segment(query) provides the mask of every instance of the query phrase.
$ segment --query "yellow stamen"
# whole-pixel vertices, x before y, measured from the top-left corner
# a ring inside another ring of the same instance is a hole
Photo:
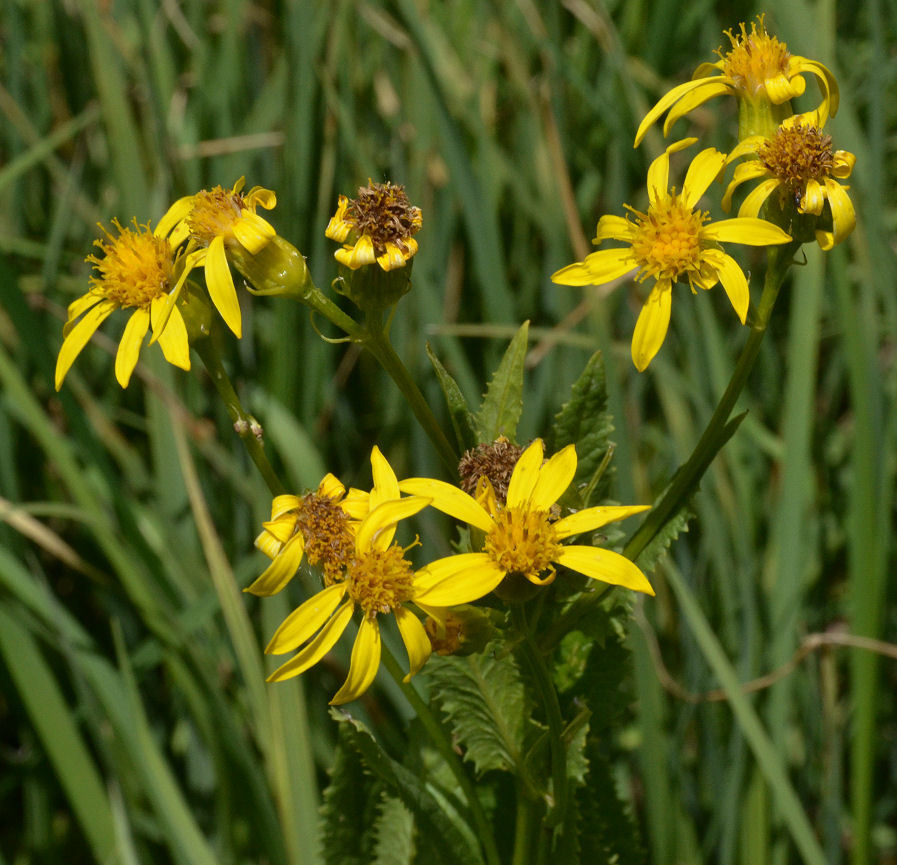
[[[642,213],[626,206],[637,218],[637,228],[632,244],[632,251],[640,266],[639,281],[650,278],[675,280],[684,274],[696,273],[700,270],[702,253],[700,238],[701,226],[711,218],[706,212],[694,211],[672,190],[669,196],[659,199],[650,205],[647,213]]]
[[[495,524],[485,539],[484,549],[502,570],[509,574],[521,574],[532,582],[541,583],[550,582],[555,572],[551,563],[557,559],[561,551],[561,546],[546,512],[513,507],[500,510],[494,517]],[[551,574],[547,580],[540,580],[539,574],[547,570]]]
[[[731,30],[725,32],[732,45],[731,50],[724,55],[720,50],[717,51],[723,62],[723,71],[732,81],[735,88],[744,92],[751,98],[764,89],[766,80],[777,78],[787,73],[790,55],[786,45],[766,32],[762,14],[756,22],[752,22],[749,35],[743,22],[740,26],[741,35],[733,35]]]
[[[192,209],[186,219],[192,236],[203,246],[208,246],[215,237],[220,236],[227,238],[233,237],[233,227],[241,218],[245,203],[243,195],[239,191],[225,189],[219,185],[210,190],[202,190],[194,196]]]
[[[372,616],[379,612],[387,613],[395,609],[412,597],[414,575],[410,564],[404,556],[405,550],[397,544],[385,550],[371,549],[351,562],[346,575],[349,596],[364,612],[366,616]]]

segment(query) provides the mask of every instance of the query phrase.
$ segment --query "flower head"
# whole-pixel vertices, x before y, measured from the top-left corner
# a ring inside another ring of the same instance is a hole
[[[228,263],[227,254],[229,250],[244,250],[251,255],[258,254],[276,235],[274,228],[256,212],[257,206],[271,210],[276,204],[276,195],[270,190],[257,186],[245,193],[241,192],[246,181],[241,177],[230,191],[220,186],[179,199],[164,216],[156,230],[162,234],[170,233],[172,243],[176,245],[188,240],[188,248],[197,247],[202,251],[199,260],[204,266],[209,295],[225,322],[237,337],[241,337],[241,316],[238,298]]]
[[[752,126],[764,126],[767,113],[778,122],[790,113],[788,102],[803,93],[806,85],[803,75],[807,73],[816,76],[823,97],[820,105],[806,116],[820,126],[837,113],[840,92],[833,75],[823,64],[790,53],[785,43],[768,34],[761,14],[748,32],[743,22],[738,35],[726,30],[732,48],[726,53],[718,49],[719,60],[713,63],[703,63],[697,68],[691,81],[675,87],[662,97],[643,119],[637,131],[634,146],[639,145],[648,129],[663,113],[668,111],[663,130],[666,136],[677,120],[713,97],[734,93],[745,113],[742,137],[763,130]]]
[[[63,329],[64,339],[58,355],[54,386],[59,390],[71,365],[102,322],[116,309],[133,309],[120,341],[115,363],[116,380],[126,388],[136,364],[143,340],[152,325],[153,341],[158,340],[167,361],[184,369],[190,369],[188,334],[183,318],[176,304],[183,285],[192,268],[198,263],[196,257],[177,251],[159,229],[152,232],[149,225],[139,225],[135,218],[132,229],[112,220],[119,236],[114,236],[101,225],[106,238],[93,241],[104,256],[88,255],[86,260],[94,265],[95,274],[89,277],[89,291],[69,305],[67,321]]]
[[[857,158],[850,152],[832,149],[830,136],[816,126],[802,123],[799,118],[789,118],[776,131],[772,138],[753,136],[740,143],[729,155],[728,160],[746,156],[753,157],[738,166],[723,198],[722,207],[729,211],[733,193],[738,186],[747,181],[760,180],[759,184],[749,193],[739,209],[739,217],[755,217],[772,194],[776,192],[782,209],[794,208],[800,214],[822,216],[827,202],[830,213],[830,231],[827,223],[822,227],[814,226],[816,240],[822,249],[827,250],[844,240],[855,228],[856,215],[846,187],[837,182],[849,177]]]
[[[726,156],[711,147],[698,153],[688,169],[681,192],[668,186],[670,154],[692,143],[694,138],[671,144],[651,165],[648,174],[649,209],[644,213],[627,207],[634,219],[606,215],[600,219],[594,244],[609,239],[627,242],[629,247],[601,250],[590,254],[581,262],[566,266],[552,275],[553,282],[569,285],[603,284],[637,269],[636,279],[639,283],[653,277],[655,282],[636,323],[631,349],[633,362],[639,371],[645,370],[662,344],[668,328],[671,308],[672,284],[686,280],[694,293],[699,288],[706,290],[721,282],[741,322],[745,322],[750,299],[747,279],[735,260],[721,249],[720,241],[753,245],[779,244],[791,240],[790,236],[774,224],[754,217],[743,217],[711,223],[707,212],[695,209],[698,201],[726,164]]]
[[[336,213],[331,219],[325,231],[327,237],[344,245],[333,254],[338,261],[353,271],[376,262],[382,270],[389,271],[402,267],[417,253],[418,245],[413,236],[422,227],[421,209],[411,205],[402,186],[389,183],[374,183],[369,181],[369,186],[360,188],[354,200],[340,194]]]
[[[512,474],[505,503],[500,504],[485,483],[486,494],[475,498],[457,487],[442,481],[425,478],[413,478],[399,482],[401,492],[432,498],[432,506],[484,532],[483,551],[457,554],[435,561],[418,571],[415,602],[438,607],[468,603],[494,591],[507,577],[521,577],[538,587],[551,583],[556,577],[555,565],[561,565],[595,579],[651,594],[655,594],[646,577],[636,565],[616,552],[583,544],[562,544],[570,537],[595,530],[607,524],[646,510],[646,506],[592,507],[555,519],[555,504],[573,480],[577,463],[575,448],[570,444],[543,463],[543,442],[538,438],[522,452]]]

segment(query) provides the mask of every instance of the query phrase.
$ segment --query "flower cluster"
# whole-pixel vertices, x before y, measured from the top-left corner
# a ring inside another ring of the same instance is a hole
[[[695,155],[680,190],[669,182],[670,156],[697,141],[693,138],[675,142],[650,164],[647,179],[647,208],[642,212],[626,205],[629,216],[602,216],[593,243],[615,240],[627,246],[603,249],[555,272],[551,280],[564,285],[599,285],[632,273],[637,282],[654,280],[636,324],[631,345],[632,362],[640,372],[646,369],[664,341],[670,320],[673,285],[686,282],[693,293],[721,283],[741,323],[745,325],[750,304],[749,283],[741,267],[721,248],[721,242],[761,246],[802,243],[815,239],[824,251],[843,241],[855,227],[854,209],[842,181],[850,175],[856,158],[843,150],[832,150],[830,137],[822,128],[838,110],[839,90],[832,73],[819,62],[791,54],[784,43],[768,33],[762,15],[748,30],[743,23],[738,34],[726,33],[732,47],[725,53],[718,48],[719,61],[699,65],[691,81],[674,87],[646,114],[635,136],[637,147],[653,124],[666,113],[663,131],[667,136],[676,121],[715,96],[733,94],[739,103],[739,142],[727,155],[708,147]],[[735,218],[714,222],[699,203],[713,182],[737,159],[747,160],[739,164],[721,202],[728,212],[736,189],[747,181],[761,181],[743,201]],[[802,114],[793,114],[791,100],[804,94],[806,74],[815,76],[823,99],[815,108]]]
[[[370,492],[345,488],[332,474],[325,477],[315,492],[302,497],[281,495],[273,500],[271,517],[255,543],[273,562],[246,591],[268,596],[281,590],[297,571],[304,556],[310,565],[319,567],[323,588],[291,613],[273,635],[266,653],[297,652],[269,676],[269,681],[279,681],[300,674],[321,660],[333,647],[357,611],[360,617],[347,679],[330,703],[337,705],[356,699],[369,687],[378,670],[381,654],[378,616],[393,614],[409,657],[409,678],[423,666],[433,649],[445,651],[446,640],[457,646],[464,641],[458,630],[472,620],[482,629],[482,618],[454,608],[478,600],[516,579],[538,587],[553,582],[559,565],[596,580],[650,594],[654,591],[641,569],[619,553],[585,543],[562,543],[647,509],[642,506],[597,506],[562,515],[557,502],[572,482],[578,461],[572,444],[545,460],[542,440],[537,439],[524,450],[509,448],[506,439],[495,443],[496,454],[515,454],[505,496],[498,496],[488,476],[481,475],[474,495],[446,482],[429,478],[399,479],[376,446],[371,455],[373,486]],[[415,570],[407,554],[415,544],[403,547],[394,541],[398,522],[431,506],[481,531],[481,548],[441,558]],[[425,628],[413,608],[428,616],[431,624]]]

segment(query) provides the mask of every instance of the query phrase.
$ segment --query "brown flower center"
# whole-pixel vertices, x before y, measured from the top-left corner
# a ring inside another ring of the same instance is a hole
[[[487,478],[492,486],[497,502],[503,506],[506,500],[509,482],[514,469],[524,448],[513,444],[503,436],[491,444],[482,443],[464,453],[459,463],[458,470],[460,478],[460,487],[469,494],[474,494],[481,478]]]
[[[305,554],[309,563],[313,565],[320,564],[324,577],[324,583],[328,586],[342,579],[345,571],[354,553],[354,535],[351,528],[348,516],[334,499],[315,493],[309,493],[303,499],[298,511],[294,532],[301,532],[305,542]]]
[[[372,183],[368,186],[359,188],[357,198],[350,200],[346,212],[346,220],[354,223],[360,235],[367,235],[372,239],[377,256],[384,254],[387,243],[392,243],[403,252],[409,250],[405,242],[421,228],[422,218],[420,209],[411,205],[403,186],[383,183]]]
[[[187,221],[192,237],[204,246],[208,246],[216,236],[233,237],[233,226],[241,217],[245,204],[242,194],[225,189],[219,185],[210,190],[202,190],[194,196],[192,209],[187,217]]]
[[[803,191],[808,180],[821,180],[830,175],[834,162],[834,158],[831,146],[831,137],[816,127],[808,125],[797,125],[789,127],[779,127],[772,139],[768,139],[760,145],[757,152],[760,160],[770,173],[781,181],[795,195]]]

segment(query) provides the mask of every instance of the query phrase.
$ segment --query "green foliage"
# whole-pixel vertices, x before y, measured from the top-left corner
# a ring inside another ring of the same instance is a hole
[[[474,447],[477,443],[477,435],[475,429],[475,418],[471,413],[459,386],[455,380],[445,368],[428,342],[426,348],[427,354],[432,364],[448,407],[453,429],[459,449],[463,451]]]
[[[528,344],[529,321],[525,321],[514,336],[507,348],[498,367],[490,380],[479,411],[475,414],[475,424],[479,442],[491,443],[502,435],[515,442],[518,422],[523,408],[523,389],[524,365]]]
[[[461,657],[433,658],[426,671],[439,706],[450,722],[454,738],[463,749],[465,759],[471,761],[480,775],[491,770],[519,771],[532,705],[513,655],[506,650],[504,640],[491,643],[482,653]]]

